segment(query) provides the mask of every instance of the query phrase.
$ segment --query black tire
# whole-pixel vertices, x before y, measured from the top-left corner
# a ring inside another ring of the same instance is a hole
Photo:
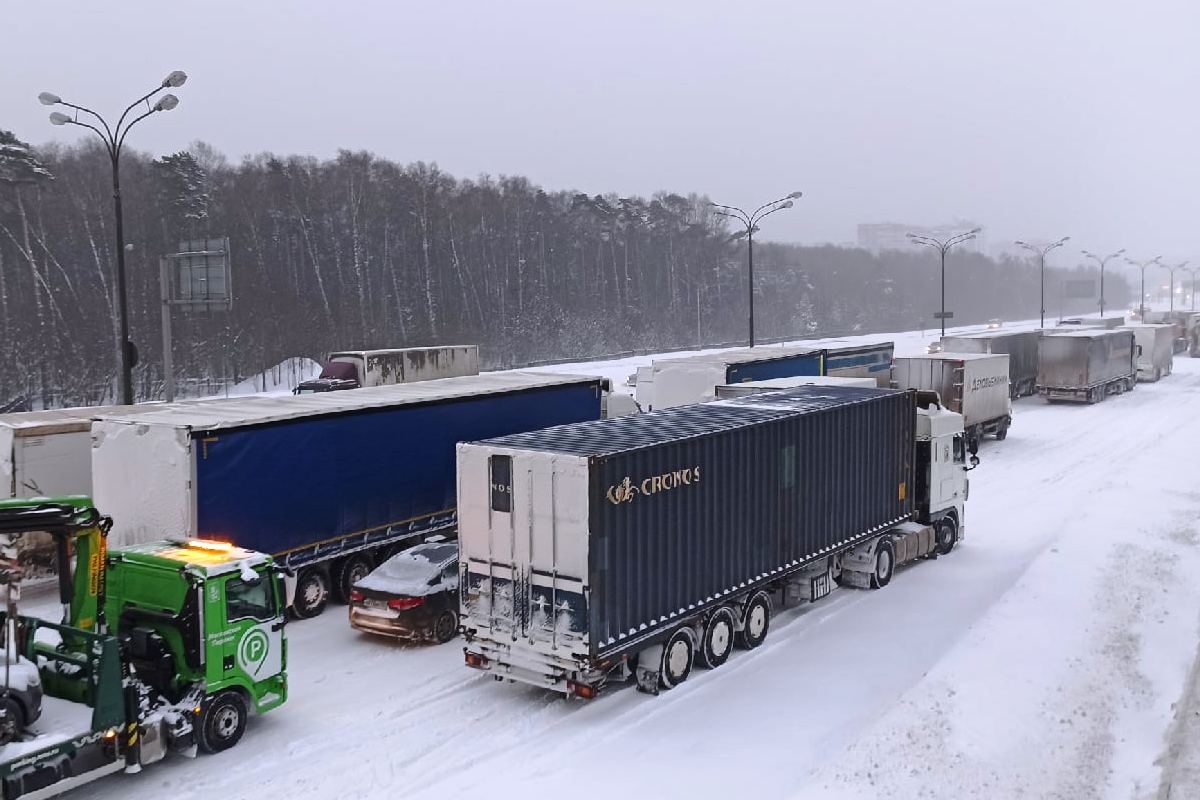
[[[309,619],[320,615],[325,609],[328,603],[330,594],[330,583],[329,576],[322,569],[314,567],[302,570],[298,575],[295,595],[292,607],[292,613],[298,619]]]
[[[332,584],[333,596],[338,602],[345,603],[349,602],[349,596],[353,585],[364,578],[370,573],[374,566],[370,558],[365,554],[355,554],[338,561],[332,572]]]
[[[25,720],[23,710],[19,702],[11,696],[0,697],[0,747],[17,739],[25,728]]]
[[[690,674],[693,665],[695,652],[694,644],[689,631],[685,628],[678,628],[664,644],[659,671],[659,683],[661,688],[670,689],[684,682]]]
[[[870,580],[871,589],[881,589],[888,585],[894,573],[895,565],[895,554],[893,544],[889,541],[882,541],[877,548],[874,568]]]
[[[229,749],[238,743],[244,733],[248,717],[246,704],[240,695],[232,691],[224,691],[207,700],[203,707],[198,726],[198,744],[200,749],[207,753],[218,753]]]
[[[737,645],[744,649],[751,650],[761,645],[769,632],[771,615],[771,607],[769,599],[764,593],[758,592],[748,601],[745,612],[743,627],[737,634]]]
[[[433,637],[436,642],[440,644],[446,643],[454,639],[458,635],[459,619],[458,613],[452,609],[446,609],[436,618],[433,628]]]
[[[998,441],[1002,441],[1006,439],[1008,431],[1009,425],[1008,423],[1003,423],[996,429],[995,438]]]
[[[948,555],[954,548],[957,542],[957,526],[953,518],[948,517],[944,517],[935,523],[936,551],[939,556]]]
[[[735,636],[735,621],[733,612],[727,607],[720,607],[708,620],[704,628],[700,645],[699,656],[701,663],[709,669],[714,669],[723,664],[727,661],[733,649]]]

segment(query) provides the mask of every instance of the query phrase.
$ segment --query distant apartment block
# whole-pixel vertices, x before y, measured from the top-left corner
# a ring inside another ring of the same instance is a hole
[[[950,224],[935,226],[926,226],[895,223],[862,223],[857,226],[857,247],[877,253],[888,250],[908,251],[915,247],[906,235],[911,233],[943,240],[960,233],[982,226],[972,221],[959,220]],[[958,245],[956,249],[968,250],[982,253],[986,253],[986,243],[985,232],[981,232],[976,238]]]

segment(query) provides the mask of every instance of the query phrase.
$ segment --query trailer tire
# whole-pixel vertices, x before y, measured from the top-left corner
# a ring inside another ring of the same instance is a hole
[[[741,648],[749,650],[756,648],[765,640],[770,628],[771,608],[769,599],[765,593],[759,592],[750,598],[746,606],[742,629],[737,634],[737,643]]]
[[[207,753],[217,753],[230,749],[239,742],[245,730],[248,714],[245,701],[238,693],[231,691],[224,691],[209,699],[202,710],[198,733],[198,744],[201,750]]]
[[[662,689],[670,689],[684,682],[690,674],[694,662],[695,648],[691,632],[685,627],[681,627],[674,632],[663,647],[659,672],[659,682]]]
[[[458,635],[459,621],[459,616],[457,612],[452,609],[445,609],[436,619],[432,630],[434,640],[441,645],[454,639]]]
[[[732,651],[735,637],[735,621],[733,613],[726,605],[718,609],[708,620],[703,629],[699,652],[700,660],[707,668],[714,669],[725,663],[728,659]]]
[[[950,517],[944,517],[935,524],[936,553],[940,556],[948,555],[952,551],[956,544],[958,539],[957,532],[957,525],[954,519]]]
[[[891,542],[885,540],[880,543],[876,550],[874,569],[870,578],[870,585],[872,589],[881,589],[888,585],[893,575],[895,566],[895,551]]]
[[[349,595],[354,584],[368,575],[373,568],[370,558],[364,554],[353,554],[336,563],[332,571],[332,588],[334,597],[338,602],[345,603],[349,601]]]
[[[298,619],[309,619],[320,615],[324,611],[329,599],[330,589],[329,575],[316,566],[301,571],[297,579],[296,589],[292,609],[293,615]]]
[[[1011,423],[1011,419],[1006,419],[1000,423],[995,432],[995,439],[998,441],[1002,441],[1006,439],[1009,427]]]

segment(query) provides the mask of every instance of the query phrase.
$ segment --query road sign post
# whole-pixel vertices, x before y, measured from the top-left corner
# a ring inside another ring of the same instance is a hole
[[[160,258],[160,294],[162,302],[164,393],[166,402],[173,402],[175,395],[172,352],[171,307],[176,306],[185,311],[228,311],[231,307],[233,298],[232,289],[229,238],[219,238],[184,241],[180,243],[180,251]]]

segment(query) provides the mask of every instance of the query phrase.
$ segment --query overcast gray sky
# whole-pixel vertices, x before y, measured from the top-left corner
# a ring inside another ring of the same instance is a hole
[[[0,125],[35,143],[79,138],[78,129],[52,128],[35,96],[44,88],[101,111],[117,111],[176,67],[190,74],[177,110],[145,121],[129,138],[135,147],[160,155],[202,138],[232,158],[263,151],[331,156],[338,148],[365,149],[398,161],[430,160],[457,176],[524,174],[547,188],[646,195],[661,189],[704,192],[720,203],[751,206],[801,188],[806,195],[796,209],[770,218],[764,239],[849,242],[859,221],[935,223],[962,216],[985,224],[991,241],[1072,235],[1072,245],[1098,249],[1127,247],[1133,255],[1197,256],[1200,51],[1200,4],[1194,0],[1126,2],[1103,0],[838,0],[775,2],[608,0],[601,2],[338,2],[70,3],[39,0],[5,7],[0,42]]]

